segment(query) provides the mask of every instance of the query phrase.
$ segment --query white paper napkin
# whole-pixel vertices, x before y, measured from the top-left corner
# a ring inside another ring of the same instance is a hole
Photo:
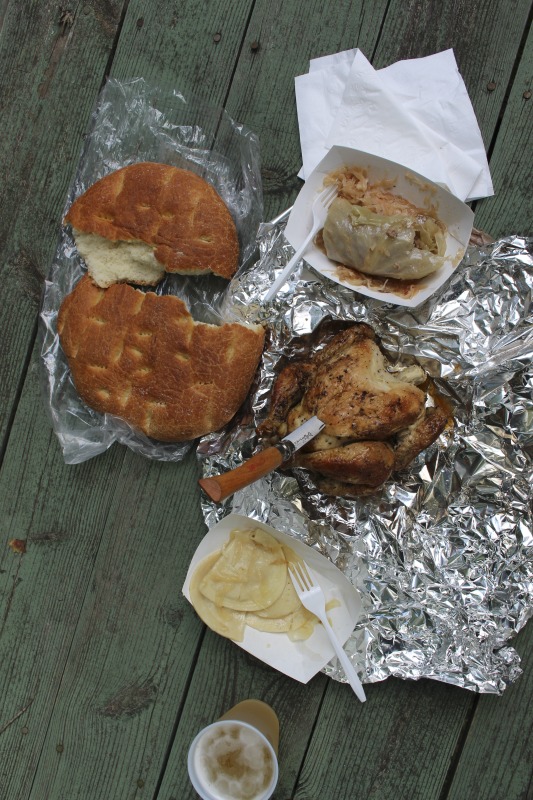
[[[397,162],[448,188],[462,200],[470,200],[494,194],[482,138],[474,111],[451,49],[425,58],[402,61],[381,70],[374,70],[360,50],[351,50],[310,61],[310,73],[295,78],[296,96],[303,162],[301,177],[307,177],[334,144],[356,148]]]
[[[310,64],[310,73],[295,78],[297,108],[303,165],[300,177],[307,178],[329,149],[325,144],[335,115],[341,103],[344,91],[357,50],[350,50],[344,52],[312,60]]]

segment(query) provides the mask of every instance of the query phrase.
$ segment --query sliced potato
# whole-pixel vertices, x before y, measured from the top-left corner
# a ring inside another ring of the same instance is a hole
[[[190,581],[189,591],[193,607],[206,625],[213,630],[223,636],[238,642],[242,641],[244,637],[245,619],[245,613],[240,612],[217,605],[207,598],[200,590],[200,585],[205,576],[220,557],[220,551],[216,551],[208,556],[199,564]]]
[[[223,547],[220,556],[203,578],[199,585],[201,593],[218,606],[223,605],[228,608],[240,611],[259,611],[273,604],[281,595],[286,585],[287,577],[287,565],[281,545],[274,537],[261,529],[255,529],[251,531],[232,531],[229,540]]]
[[[259,617],[275,619],[276,618],[285,617],[300,608],[302,608],[301,602],[294,588],[288,569],[287,568],[286,584],[279,598],[271,605],[265,609],[256,612]],[[287,563],[296,560],[297,556],[292,549],[282,545],[282,549]]]

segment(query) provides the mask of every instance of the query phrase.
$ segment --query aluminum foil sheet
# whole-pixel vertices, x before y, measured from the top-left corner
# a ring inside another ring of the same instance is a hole
[[[268,306],[261,301],[273,279],[293,253],[283,234],[286,215],[260,228],[260,258],[251,270],[234,279],[225,300],[224,317],[268,324],[270,338],[248,408],[223,431],[204,438],[197,449],[205,476],[233,468],[260,448],[254,428],[265,417],[271,389],[281,357],[289,354],[304,355],[320,325],[365,320],[376,330],[391,362],[418,360],[453,407],[455,425],[376,495],[356,500],[321,495],[306,471],[275,472],[216,506],[203,497],[203,513],[209,527],[231,511],[266,522],[301,539],[331,559],[360,590],[365,612],[345,647],[365,682],[378,682],[392,675],[407,679],[432,678],[479,692],[499,694],[521,674],[519,655],[508,643],[533,613],[532,457],[533,453],[533,316],[531,302],[533,287],[533,241],[511,236],[489,245],[471,246],[459,268],[440,292],[415,310],[378,303],[320,277],[304,265]],[[324,671],[336,680],[345,680],[335,660]]]

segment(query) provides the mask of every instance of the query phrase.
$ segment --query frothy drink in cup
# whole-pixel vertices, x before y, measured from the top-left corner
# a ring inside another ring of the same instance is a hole
[[[242,702],[228,712],[219,720],[201,731],[191,745],[188,762],[189,774],[194,787],[203,800],[267,800],[273,793],[278,778],[277,749],[279,734],[279,725],[276,715],[270,707],[260,701],[251,700]]]
[[[196,747],[194,761],[195,771],[215,797],[222,799],[231,798],[237,800],[253,800],[264,795],[272,781],[274,770],[273,756],[263,737],[252,727],[241,723],[228,721],[213,726],[203,734]]]

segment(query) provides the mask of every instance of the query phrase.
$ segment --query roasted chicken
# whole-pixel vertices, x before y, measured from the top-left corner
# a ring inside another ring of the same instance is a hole
[[[360,323],[339,333],[308,361],[291,363],[281,371],[274,385],[269,415],[259,428],[259,434],[271,441],[281,438],[315,414],[326,424],[324,430],[293,458],[289,465],[303,467],[318,475],[318,486],[324,492],[336,495],[357,495],[373,493],[392,473],[405,467],[423,450],[436,440],[448,422],[448,414],[439,407],[427,405],[426,392],[418,386],[426,381],[426,373],[417,365],[395,372],[386,369],[390,365],[376,342],[374,332],[368,325]]]

